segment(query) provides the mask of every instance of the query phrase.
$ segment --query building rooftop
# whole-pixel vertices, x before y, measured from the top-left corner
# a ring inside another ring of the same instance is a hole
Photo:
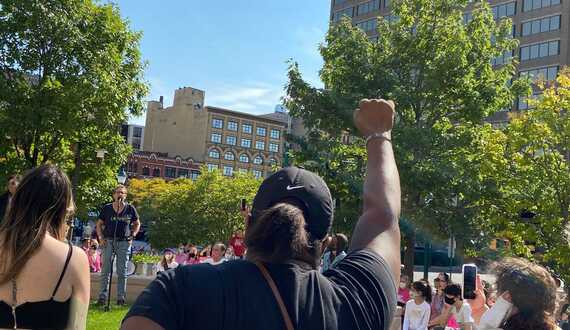
[[[281,125],[286,125],[287,121],[280,120],[276,118],[270,117],[266,117],[269,115],[262,115],[258,116],[246,113],[236,111],[217,107],[210,106],[206,106],[207,110],[212,112],[239,117],[246,118],[253,120],[262,121],[268,122]]]

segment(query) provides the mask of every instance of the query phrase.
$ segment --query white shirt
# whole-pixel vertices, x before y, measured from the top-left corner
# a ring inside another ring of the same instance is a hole
[[[463,324],[474,324],[474,320],[472,316],[472,311],[470,306],[467,302],[463,302],[463,304],[459,310],[458,311],[455,305],[451,307],[451,312],[454,316],[456,320],[460,325]]]
[[[403,325],[402,330],[427,330],[428,324],[429,323],[431,307],[428,303],[424,301],[419,306],[413,299],[406,302],[404,321]]]
[[[168,268],[166,269],[163,267],[162,262],[159,262],[157,267],[157,271],[160,272],[170,269],[172,269],[178,267],[179,265],[176,261],[172,261],[172,262],[167,264]]]
[[[228,261],[224,258],[221,259],[217,262],[215,262],[211,257],[203,261],[203,263],[208,263],[212,265],[218,265],[226,261]]]

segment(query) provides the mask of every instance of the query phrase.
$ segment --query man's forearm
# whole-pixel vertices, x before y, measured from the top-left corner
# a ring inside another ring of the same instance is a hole
[[[401,197],[399,175],[395,160],[391,142],[391,135],[387,132],[384,138],[377,138],[370,140],[367,146],[368,157],[366,177],[364,185],[364,211],[365,213],[371,209],[379,210],[387,216],[378,218],[381,221],[388,221],[397,222],[400,213],[401,203]]]
[[[98,239],[102,239],[103,237],[102,229],[102,225],[99,221],[96,225],[96,231]]]
[[[139,232],[140,228],[141,225],[140,220],[138,220],[133,223],[133,231],[132,235],[133,237],[137,236],[138,232]]]

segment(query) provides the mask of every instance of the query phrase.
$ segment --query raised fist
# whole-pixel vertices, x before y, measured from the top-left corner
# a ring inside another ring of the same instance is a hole
[[[395,112],[395,104],[392,100],[387,101],[383,99],[362,99],[359,104],[359,108],[355,110],[353,116],[355,125],[362,135],[366,137],[376,133],[389,133],[393,127]]]

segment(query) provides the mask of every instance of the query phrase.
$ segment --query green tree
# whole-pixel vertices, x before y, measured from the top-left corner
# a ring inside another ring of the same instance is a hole
[[[544,89],[544,84],[539,84],[543,92],[539,100],[532,102],[534,109],[514,115],[505,130],[498,130],[480,140],[481,163],[489,170],[481,173],[482,180],[494,183],[498,196],[492,199],[483,198],[485,216],[489,220],[487,231],[497,233],[511,241],[513,254],[532,258],[548,266],[565,279],[566,283],[570,282],[570,241],[569,237],[570,223],[570,118],[567,110],[570,106],[570,70],[562,70],[555,83]],[[524,216],[523,212],[532,214]]]
[[[105,199],[112,185],[116,184],[115,173],[130,151],[119,135],[120,124],[126,121],[129,114],[141,115],[143,107],[142,99],[149,89],[143,79],[143,64],[140,57],[139,44],[141,34],[130,30],[128,23],[121,18],[117,6],[110,4],[100,4],[93,1],[65,0],[33,1],[2,0],[0,10],[0,127],[3,137],[0,141],[0,150],[4,156],[0,161],[3,174],[32,168],[46,162],[56,163],[66,168],[73,178],[76,197],[84,209],[97,205]],[[96,149],[106,149],[108,153],[103,161],[98,163],[95,158]]]
[[[403,205],[403,216],[413,224],[411,231],[404,228],[406,247],[405,263],[410,272],[413,259],[416,228],[426,229],[428,235],[442,239],[454,233],[460,244],[471,245],[478,233],[477,225],[471,221],[474,210],[465,197],[472,194],[463,192],[464,184],[470,177],[460,178],[459,161],[472,156],[469,151],[470,140],[481,129],[483,120],[501,109],[510,108],[515,97],[524,83],[509,84],[515,69],[516,60],[494,69],[491,61],[496,57],[515,48],[517,43],[512,37],[512,23],[508,18],[495,23],[487,1],[478,1],[473,12],[473,20],[464,25],[462,9],[467,5],[467,0],[402,0],[393,2],[393,19],[378,19],[378,41],[372,40],[347,19],[331,27],[321,48],[324,65],[320,74],[325,89],[314,88],[304,81],[295,62],[290,65],[286,104],[293,116],[301,117],[310,131],[300,150],[292,153],[293,159],[311,169],[320,170],[332,187],[332,193],[351,207],[357,206],[362,178],[363,154],[363,141],[355,139],[345,147],[339,147],[347,137],[355,134],[350,115],[360,99],[380,97],[396,101],[398,116],[393,138],[402,183]],[[339,150],[349,150],[353,158],[344,158],[346,153]]]
[[[241,199],[245,198],[250,206],[261,182],[250,175],[237,174],[233,177],[225,177],[218,171],[209,172],[206,168],[202,168],[202,173],[195,182],[188,179],[179,179],[169,182],[158,179],[150,180],[132,180],[129,187],[133,203],[139,208],[141,217],[149,226],[149,239],[154,248],[163,248],[185,242],[191,242],[197,244],[205,244],[217,241],[227,241],[235,231],[244,229],[244,221],[239,211]]]

